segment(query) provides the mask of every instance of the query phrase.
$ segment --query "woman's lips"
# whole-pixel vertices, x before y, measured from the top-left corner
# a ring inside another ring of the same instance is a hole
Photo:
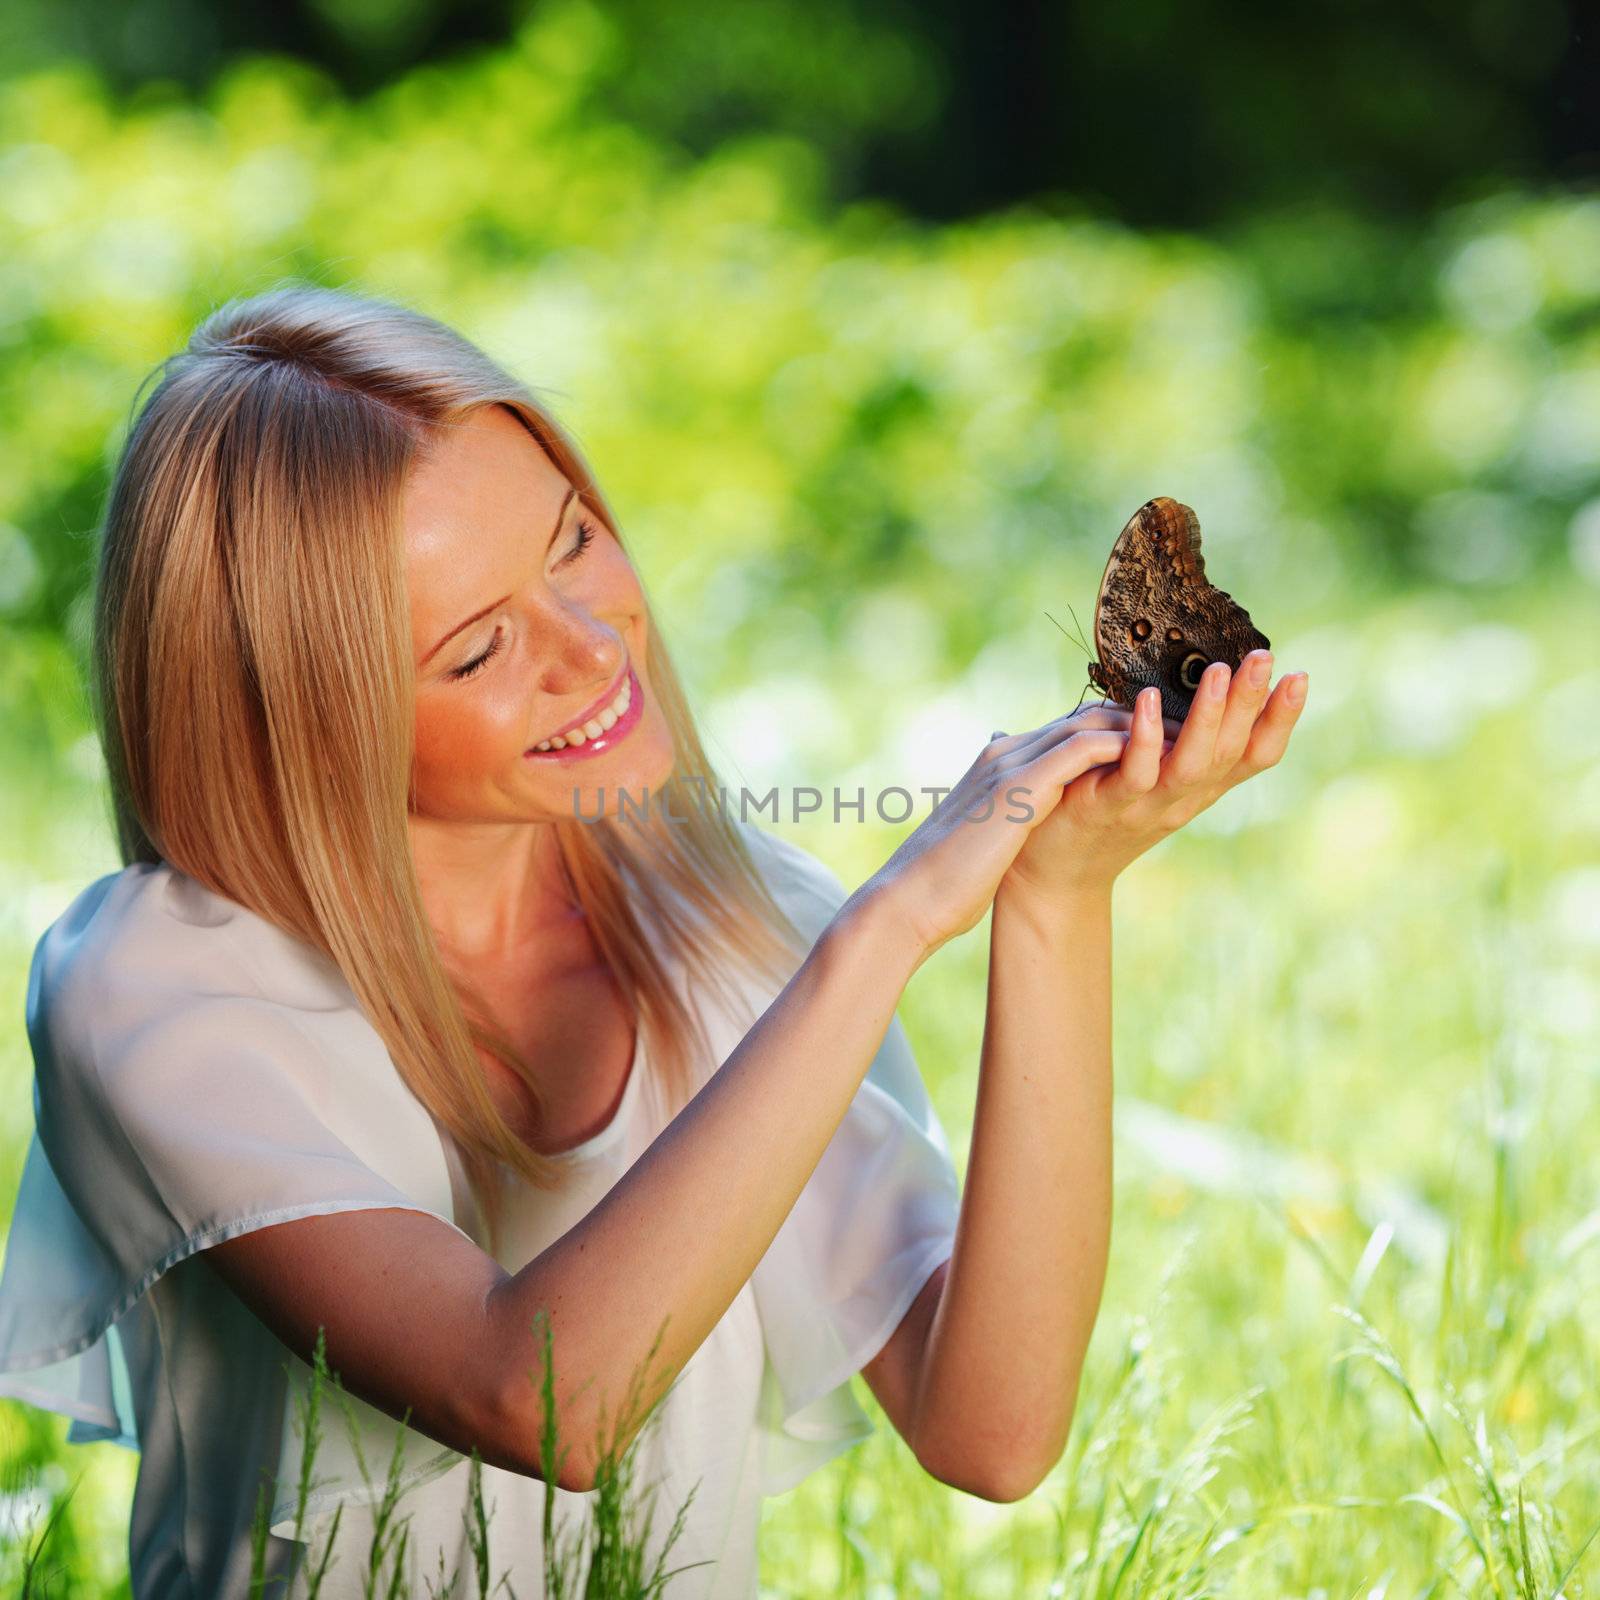
[[[589,756],[603,754],[625,738],[642,716],[642,689],[630,663],[626,675],[630,696],[628,708],[609,729],[604,730],[598,737],[586,739],[582,744],[568,745],[561,749],[540,750],[536,748],[525,751],[525,757],[529,759],[558,762],[584,759]],[[602,706],[611,704],[614,694]]]

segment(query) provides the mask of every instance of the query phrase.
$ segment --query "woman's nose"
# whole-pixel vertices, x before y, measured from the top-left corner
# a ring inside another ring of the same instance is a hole
[[[602,687],[617,675],[626,650],[618,630],[591,622],[590,626],[565,628],[558,639],[551,640],[541,673],[541,686],[552,694],[570,694],[589,686]]]

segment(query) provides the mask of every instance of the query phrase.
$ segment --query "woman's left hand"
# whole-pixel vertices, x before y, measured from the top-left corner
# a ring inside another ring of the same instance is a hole
[[[1072,715],[1078,725],[1125,729],[1128,734],[1119,759],[1088,769],[1067,786],[1052,814],[1034,828],[1002,880],[1001,891],[1023,889],[1030,898],[1048,900],[1089,887],[1107,887],[1127,865],[1245,779],[1278,763],[1305,702],[1306,673],[1283,676],[1269,694],[1271,652],[1257,649],[1245,657],[1236,675],[1225,662],[1213,662],[1206,670],[1183,724],[1160,717],[1159,691],[1149,687],[1138,694],[1134,712],[1104,701]]]

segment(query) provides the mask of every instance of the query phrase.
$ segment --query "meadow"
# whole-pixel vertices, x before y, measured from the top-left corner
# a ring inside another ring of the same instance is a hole
[[[58,70],[0,83],[0,823],[0,1209],[14,1197],[33,1111],[22,998],[32,943],[84,883],[117,867],[81,682],[87,569],[106,470],[139,381],[212,303],[298,273],[396,295],[454,323],[530,381],[573,429],[609,495],[728,784],[876,788],[951,782],[994,728],[1035,726],[1078,703],[1085,657],[1054,625],[1087,624],[1109,542],[1143,499],[1169,493],[1198,509],[1211,573],[1271,636],[1277,672],[1308,670],[1310,698],[1288,756],[1130,868],[1115,892],[1117,1198],[1110,1272],[1069,1451],[1035,1495],[995,1506],[928,1480],[858,1382],[877,1434],[765,1508],[764,1596],[1016,1596],[1575,1600],[1600,1584],[1600,1194],[1594,1179],[1600,1069],[1600,200],[1578,192],[1502,190],[1400,228],[1307,208],[1200,238],[1027,208],[936,229],[871,204],[826,212],[804,143],[756,138],[697,162],[575,108],[600,46],[584,7],[550,7],[511,50],[410,77],[357,108],[286,61],[230,73],[206,98],[110,107],[90,75]],[[130,1452],[64,1443],[65,1420],[0,1400],[0,1583],[11,1593],[48,1517],[61,1594],[125,1595]],[[981,925],[914,978],[900,1012],[962,1167],[981,1039],[987,931]],[[777,824],[856,884],[904,835],[869,822],[786,816]]]

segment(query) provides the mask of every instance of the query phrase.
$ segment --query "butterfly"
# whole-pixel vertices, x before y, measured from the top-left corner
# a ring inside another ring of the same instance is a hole
[[[1092,630],[1099,659],[1087,664],[1089,680],[1113,701],[1131,711],[1139,690],[1153,684],[1160,689],[1162,715],[1180,722],[1186,718],[1206,666],[1220,659],[1236,670],[1250,650],[1270,648],[1269,639],[1254,626],[1246,610],[1205,578],[1199,521],[1192,508],[1168,497],[1146,501],[1126,524],[1110,552],[1097,597]]]

